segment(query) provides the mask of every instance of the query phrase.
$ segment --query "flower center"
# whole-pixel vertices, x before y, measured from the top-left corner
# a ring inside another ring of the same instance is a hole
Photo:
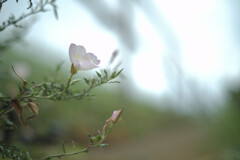
[[[80,56],[77,54],[76,53],[75,58],[78,59],[80,62],[82,60]]]
[[[79,55],[80,54],[76,54],[75,56],[76,60],[77,58],[81,63],[82,59]],[[87,61],[90,59],[87,57],[84,59]]]

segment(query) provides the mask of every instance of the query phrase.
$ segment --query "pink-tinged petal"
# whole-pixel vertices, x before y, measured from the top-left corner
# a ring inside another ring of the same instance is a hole
[[[81,64],[78,62],[77,61],[74,65],[77,70],[80,70],[81,68]]]
[[[72,43],[71,42],[69,49],[69,54],[71,62],[73,63],[73,62],[75,58],[74,59],[76,52],[76,45]]]
[[[86,54],[86,50],[83,46],[79,45],[77,45],[76,48],[76,52],[77,56],[81,57],[85,55]]]
[[[112,64],[116,58],[118,56],[119,52],[118,50],[115,50],[112,54],[111,58],[109,62],[109,64]]]
[[[81,64],[80,70],[88,70],[93,69],[99,67],[93,63],[92,64],[90,60],[83,60],[82,59]]]
[[[87,52],[86,57],[88,57],[89,60],[96,65],[98,65],[100,63],[100,59],[99,61],[96,56],[92,53],[88,53]]]
[[[81,63],[80,61],[81,68],[79,69],[84,70],[88,70],[93,69],[98,67],[97,64],[99,64],[100,62],[101,61],[96,59],[98,58],[93,54],[91,53],[87,53],[87,54],[82,57],[81,58]],[[98,63],[96,64],[94,63]]]
[[[116,123],[119,119],[120,118],[122,111],[123,113],[124,106],[121,110],[117,110],[113,112],[112,116],[107,120],[106,119],[106,124],[110,123],[111,121],[113,124]]]
[[[115,121],[116,118],[121,111],[122,110],[118,110],[114,111],[111,117],[112,121]]]

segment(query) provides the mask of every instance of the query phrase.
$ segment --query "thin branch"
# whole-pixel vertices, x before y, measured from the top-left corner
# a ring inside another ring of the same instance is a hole
[[[33,10],[29,13],[28,14],[24,14],[17,19],[12,21],[9,21],[11,22],[6,24],[8,25],[2,26],[0,27],[0,31],[2,31],[6,29],[8,27],[12,25],[15,25],[15,27],[17,23],[22,20],[25,19],[30,16],[41,12],[46,12],[40,9],[35,11]]]
[[[19,18],[15,19],[14,17],[8,17],[10,18],[6,21],[2,23],[4,25],[0,26],[0,32],[4,30],[8,27],[12,25],[17,26],[18,26],[17,23],[18,23],[24,19],[25,19],[30,16],[33,15],[37,14],[37,13],[49,11],[44,8],[48,5],[50,5],[55,6],[55,7],[53,7],[55,10],[54,12],[56,12],[56,8],[56,5],[55,5],[53,1],[47,1],[49,0],[45,1],[45,4],[44,2],[43,4],[41,0],[34,9],[33,7],[30,12],[26,14],[22,14]],[[30,2],[30,7],[31,9],[32,5]]]
[[[23,82],[24,86],[27,86],[27,81],[25,80],[18,74],[17,73],[12,65],[12,69],[14,73],[15,73],[17,77],[21,79]]]
[[[54,158],[58,158],[61,159],[62,157],[76,155],[82,153],[87,152],[93,149],[99,147],[95,145],[96,146],[89,146],[91,145],[88,146],[83,149],[79,151],[67,153],[62,153],[54,155],[51,155],[44,158],[41,160],[49,160]]]
[[[3,3],[7,2],[7,0],[4,0],[0,2],[0,12],[1,10]]]

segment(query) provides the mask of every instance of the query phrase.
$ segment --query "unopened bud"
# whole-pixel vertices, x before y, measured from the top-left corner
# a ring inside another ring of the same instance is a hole
[[[28,128],[29,127],[25,122],[22,117],[23,108],[21,104],[16,100],[15,100],[11,102],[11,104],[15,110],[18,115],[18,117],[21,123],[22,124],[26,127]]]
[[[91,82],[90,88],[92,88],[95,82],[95,78],[93,78]]]
[[[116,123],[120,117],[123,111],[124,107],[120,110],[117,110],[113,112],[112,116],[107,120],[107,123],[111,121],[112,123]]]
[[[38,115],[39,111],[39,109],[37,104],[33,102],[28,102],[28,105],[32,112],[36,115]]]
[[[77,69],[72,63],[70,73],[72,74],[76,74],[77,73]]]
[[[112,54],[111,58],[109,62],[109,65],[113,63],[117,56],[118,56],[119,52],[118,50],[115,50]]]

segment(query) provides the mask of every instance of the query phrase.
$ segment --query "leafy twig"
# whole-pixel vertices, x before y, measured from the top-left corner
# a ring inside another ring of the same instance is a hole
[[[4,143],[1,140],[0,143],[0,153],[2,154],[2,158],[5,159],[5,158],[9,159],[7,158],[14,160],[32,160],[31,156],[30,156],[29,152],[22,152],[21,149],[15,146],[9,146]]]
[[[7,2],[7,0],[2,0],[0,3],[0,12],[3,4],[3,3]]]
[[[81,153],[88,152],[93,149],[100,147],[104,147],[107,145],[103,143],[112,131],[114,127],[119,119],[124,109],[124,107],[120,110],[114,111],[113,115],[106,121],[101,131],[98,131],[98,135],[97,136],[93,136],[89,135],[90,140],[90,144],[89,144],[84,148],[78,151],[73,152],[69,152],[67,153],[65,149],[64,143],[62,143],[63,151],[63,153],[52,155],[46,157],[41,160],[50,160],[54,158],[58,158],[60,159],[63,157],[76,155]]]
[[[55,17],[57,18],[57,7],[55,3],[55,0],[44,0],[46,1],[41,0],[37,3],[36,7],[34,7],[33,9],[32,4],[30,0],[30,6],[27,8],[31,8],[31,11],[30,12],[26,14],[22,14],[20,17],[16,18],[14,17],[16,16],[10,16],[7,21],[3,22],[2,25],[1,27],[0,25],[0,32],[5,30],[8,27],[12,25],[16,27],[19,27],[18,23],[24,19],[25,19],[30,16],[34,15],[41,12],[45,12],[49,10],[45,9],[47,7],[45,6],[51,5],[53,8]]]
[[[58,158],[61,159],[63,157],[75,155],[85,152],[88,152],[92,149],[97,147],[90,146],[88,146],[83,149],[79,151],[68,153],[62,153],[54,155],[51,155],[44,158],[41,160],[49,160],[54,158]]]
[[[18,115],[21,123],[25,126],[28,126],[25,122],[22,117],[22,113],[24,109],[24,105],[25,106],[29,107],[28,103],[37,101],[37,99],[47,99],[51,100],[60,101],[71,99],[76,99],[81,100],[88,95],[93,88],[98,87],[104,84],[109,83],[118,83],[118,81],[113,81],[122,71],[123,70],[117,71],[119,72],[115,71],[111,74],[107,73],[106,69],[101,73],[96,72],[97,76],[91,80],[84,78],[85,82],[89,85],[88,86],[87,90],[79,91],[74,91],[73,89],[69,88],[76,83],[79,82],[79,79],[74,81],[74,79],[72,82],[72,78],[73,74],[71,74],[66,85],[60,84],[56,82],[44,82],[33,86],[29,83],[16,73],[16,71],[12,68],[15,74],[23,81],[23,85],[19,87],[20,92],[19,93],[16,97],[10,98],[12,97],[0,97],[0,102],[6,103],[9,104],[8,107],[3,108],[5,109],[0,110],[0,116],[4,115],[10,111],[11,111],[14,106],[14,108]],[[36,113],[34,117],[38,115]]]

